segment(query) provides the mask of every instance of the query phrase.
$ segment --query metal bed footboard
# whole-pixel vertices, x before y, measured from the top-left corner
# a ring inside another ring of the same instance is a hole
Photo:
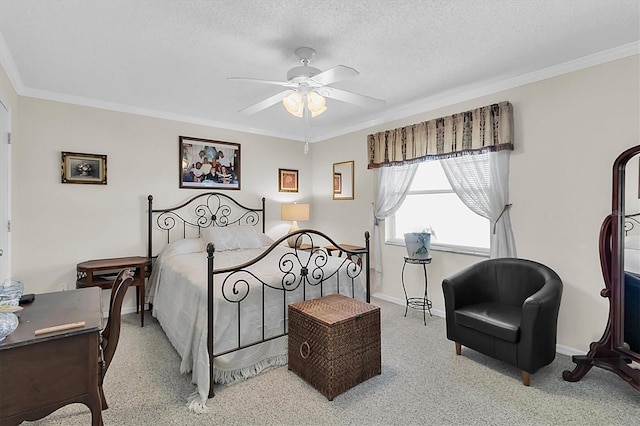
[[[346,288],[355,299],[357,280],[365,278],[364,298],[366,302],[370,302],[369,249],[369,233],[365,231],[365,249],[349,250],[342,247],[324,233],[309,229],[302,229],[280,238],[260,255],[249,262],[231,268],[215,269],[215,247],[211,243],[207,245],[208,265],[208,328],[207,345],[211,367],[217,357],[264,343],[287,335],[287,307],[290,302],[288,296],[296,291],[303,293],[301,299],[306,301],[309,296],[307,291],[313,288],[319,288],[320,297],[331,292],[340,292]],[[215,338],[214,323],[214,309],[215,277],[224,274],[220,290],[225,301],[236,304],[236,318],[237,324],[236,345],[232,348],[216,352],[214,345]],[[280,275],[277,283],[265,281],[251,270],[251,267],[259,263],[291,236],[304,241],[309,241],[312,248],[303,250],[294,248],[281,256],[278,262],[278,267]],[[249,342],[242,342],[241,337],[242,323],[241,304],[246,301],[252,291],[261,291],[261,306],[255,308],[260,309],[262,317],[260,338]],[[265,303],[265,294],[267,290],[280,293],[281,312],[282,330],[276,334],[266,335],[267,323]],[[339,258],[331,256],[322,247],[328,245],[336,246],[348,255]],[[214,397],[214,369],[210,368],[209,398]],[[358,264],[351,256],[358,256],[363,261]],[[338,260],[329,266],[329,258]],[[341,274],[347,282],[341,282]]]
[[[290,295],[299,290],[302,292],[302,300],[307,300],[309,290],[318,288],[321,296],[333,292],[332,285],[336,291],[350,287],[351,298],[356,296],[356,281],[365,279],[364,300],[370,303],[370,259],[369,232],[365,232],[365,249],[353,250],[342,247],[322,232],[310,229],[302,229],[280,238],[257,257],[243,264],[228,268],[215,269],[215,246],[210,243],[207,247],[207,297],[208,301],[207,326],[207,346],[210,366],[214,367],[214,358],[267,342],[287,335],[286,313]],[[148,195],[148,257],[153,260],[164,246],[175,240],[201,237],[203,228],[235,226],[239,225],[260,226],[261,232],[265,233],[265,198],[261,198],[261,206],[256,208],[247,207],[225,193],[208,192],[195,195],[180,205],[163,209],[153,209],[153,195]],[[216,352],[214,346],[214,311],[215,277],[226,274],[220,287],[224,300],[237,306],[237,335],[235,345]],[[291,249],[279,259],[277,269],[280,279],[278,283],[268,282],[252,271],[252,267],[260,262],[291,236],[295,236],[300,242],[310,242],[310,251]],[[261,291],[262,332],[260,338],[249,342],[241,342],[242,318],[240,314],[242,305],[252,291]],[[283,326],[281,331],[267,335],[266,328],[268,319],[265,315],[265,290],[277,295],[280,299]],[[336,246],[346,257],[331,257],[323,246]],[[214,396],[214,368],[210,368],[209,398]],[[338,259],[329,267],[329,258]],[[158,244],[154,253],[154,236]],[[360,262],[354,262],[356,255]]]

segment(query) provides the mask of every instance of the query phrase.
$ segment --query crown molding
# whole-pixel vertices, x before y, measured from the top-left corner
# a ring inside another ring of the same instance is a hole
[[[388,110],[366,121],[308,138],[307,142],[314,143],[362,130],[388,122],[423,113],[439,108],[518,87],[627,57],[640,54],[640,40],[624,45],[515,77],[482,85],[453,90]],[[162,111],[137,107],[94,99],[35,89],[25,87],[9,50],[0,32],[0,63],[4,68],[18,95],[127,113],[150,117],[194,124],[259,135],[305,142],[300,136],[276,132],[266,131],[259,129]]]
[[[336,137],[407,117],[420,114],[440,108],[533,83],[606,63],[627,57],[640,54],[640,40],[630,43],[563,63],[511,78],[482,85],[453,90],[388,110],[373,118],[364,122],[343,128],[336,132],[323,134],[319,141]]]
[[[238,126],[223,122],[158,110],[139,107],[96,99],[37,89],[25,88],[18,94],[22,96],[94,108],[138,115],[155,118],[218,128],[228,130],[286,139],[304,141],[297,136],[284,133],[272,132],[245,126]]]
[[[10,51],[1,32],[0,33],[0,64],[4,69],[9,79],[15,90],[18,95],[22,95],[25,90],[22,80],[14,61]]]

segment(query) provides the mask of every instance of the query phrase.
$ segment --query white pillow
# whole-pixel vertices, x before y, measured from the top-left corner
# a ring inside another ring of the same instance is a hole
[[[632,272],[636,274],[640,274],[640,250],[628,249],[624,249],[624,271]]]
[[[625,240],[624,244],[626,249],[629,249],[640,250],[640,235],[630,235],[625,238]]]
[[[262,248],[263,244],[254,226],[227,226],[225,227],[210,227],[202,229],[202,235],[205,240],[214,244],[216,251],[221,251],[241,249]]]
[[[274,240],[270,237],[267,235],[263,233],[257,233],[258,236],[263,247],[264,246],[269,246],[274,243]]]

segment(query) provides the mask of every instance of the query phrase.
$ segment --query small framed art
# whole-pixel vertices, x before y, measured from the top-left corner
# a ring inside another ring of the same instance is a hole
[[[239,190],[241,185],[240,168],[240,144],[235,143],[179,136],[179,167],[180,171],[179,178],[179,188],[196,188],[205,189],[209,188]]]
[[[61,183],[68,183],[91,184],[98,184],[107,185],[107,156],[99,154],[89,154],[69,152],[61,152]]]
[[[342,192],[342,173],[334,173],[333,184],[333,190],[334,194],[341,194]]]
[[[298,170],[282,169],[278,169],[278,188],[279,192],[298,192]]]

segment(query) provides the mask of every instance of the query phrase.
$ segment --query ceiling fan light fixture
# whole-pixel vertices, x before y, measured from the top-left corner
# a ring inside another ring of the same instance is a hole
[[[326,99],[315,91],[311,91],[307,96],[307,107],[311,113],[312,117],[319,115],[326,111]]]
[[[297,117],[302,118],[304,113],[305,104],[312,117],[316,117],[326,111],[326,99],[315,91],[311,91],[305,95],[300,94],[300,92],[296,91],[287,96],[282,99],[283,104],[289,113]],[[304,101],[306,96],[306,102]]]
[[[303,99],[301,94],[297,92],[294,92],[289,95],[284,97],[282,101],[287,111],[293,115],[301,118],[303,117],[304,107]]]

